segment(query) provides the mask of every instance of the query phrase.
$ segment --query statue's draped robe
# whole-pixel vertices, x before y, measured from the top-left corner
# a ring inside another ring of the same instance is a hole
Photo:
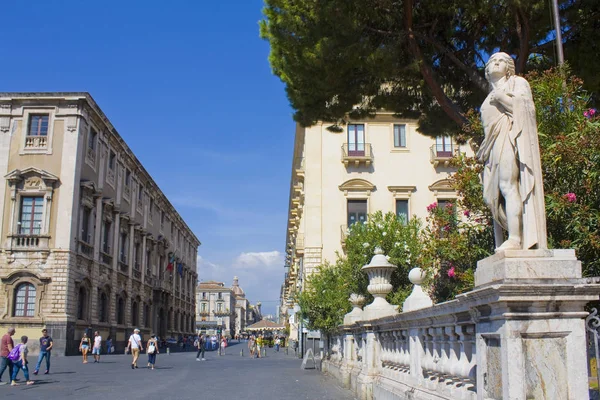
[[[523,213],[521,243],[523,249],[538,248],[547,248],[545,209],[543,187],[537,129],[535,107],[528,82],[523,78],[511,75],[500,90],[508,94],[513,100],[513,107],[512,114],[499,105],[490,105],[489,94],[481,107],[481,116],[485,132],[485,137],[476,156],[484,163],[483,178],[483,198],[490,209],[494,220],[507,230],[507,223],[504,200],[499,188],[499,172],[501,153],[506,140],[510,141],[510,147],[515,152],[519,167],[519,189],[523,205]]]

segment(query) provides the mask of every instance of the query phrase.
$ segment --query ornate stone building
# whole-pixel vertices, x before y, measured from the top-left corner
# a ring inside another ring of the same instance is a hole
[[[246,298],[245,292],[239,285],[238,277],[234,276],[232,287],[226,287],[223,282],[209,281],[200,283],[197,288],[196,321],[197,329],[201,331],[221,327],[224,335],[232,337],[244,331],[246,327],[262,319],[260,302],[253,306]]]
[[[0,330],[15,325],[18,336],[25,334],[35,339],[45,326],[54,340],[56,353],[76,354],[80,338],[86,329],[99,330],[104,338],[111,336],[117,349],[122,349],[128,334],[137,326],[146,335],[155,331],[160,337],[194,332],[197,247],[201,244],[88,93],[0,93],[0,251]],[[166,269],[170,261],[174,267],[171,272]],[[35,351],[36,340],[31,342]]]

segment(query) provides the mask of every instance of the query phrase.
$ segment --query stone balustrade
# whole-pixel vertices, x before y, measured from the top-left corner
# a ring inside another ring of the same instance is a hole
[[[581,278],[581,266],[573,251],[561,250],[502,251],[479,262],[473,290],[444,303],[432,304],[419,285],[422,280],[420,271],[411,271],[409,278],[416,288],[403,305],[404,312],[392,312],[382,307],[379,316],[369,304],[361,311],[359,295],[349,297],[354,307],[337,331],[327,336],[322,370],[337,378],[345,386],[354,391],[361,400],[374,399],[446,399],[450,400],[501,399],[588,399],[585,325],[583,320],[588,314],[584,309],[585,303],[599,299],[600,285]],[[365,269],[374,270],[386,263],[379,253]],[[376,277],[379,285],[387,285],[386,276],[371,274],[371,284]]]

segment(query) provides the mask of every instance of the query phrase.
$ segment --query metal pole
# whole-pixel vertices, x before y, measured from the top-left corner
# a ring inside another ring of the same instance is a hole
[[[559,15],[558,0],[552,0],[552,5],[554,22],[556,35],[556,43],[557,49],[558,65],[561,66],[564,64],[564,58],[562,38],[561,31],[560,19]]]

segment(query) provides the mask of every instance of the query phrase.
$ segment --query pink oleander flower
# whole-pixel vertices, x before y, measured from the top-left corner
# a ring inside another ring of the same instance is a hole
[[[430,212],[437,208],[438,204],[439,203],[435,202],[433,203],[428,206],[427,207],[427,212]]]
[[[450,231],[450,227],[449,225],[445,225],[443,228],[444,231],[448,232]]]
[[[470,210],[465,210],[463,214],[464,214],[465,217],[469,218],[470,216]]]
[[[568,202],[572,203],[576,202],[577,198],[575,194],[571,192],[569,192],[563,196]]]
[[[588,119],[593,117],[596,113],[598,111],[594,108],[591,108],[584,112],[584,117],[588,118]]]
[[[448,268],[447,274],[449,278],[454,278],[456,274],[455,269],[455,268],[453,265],[449,270]]]

